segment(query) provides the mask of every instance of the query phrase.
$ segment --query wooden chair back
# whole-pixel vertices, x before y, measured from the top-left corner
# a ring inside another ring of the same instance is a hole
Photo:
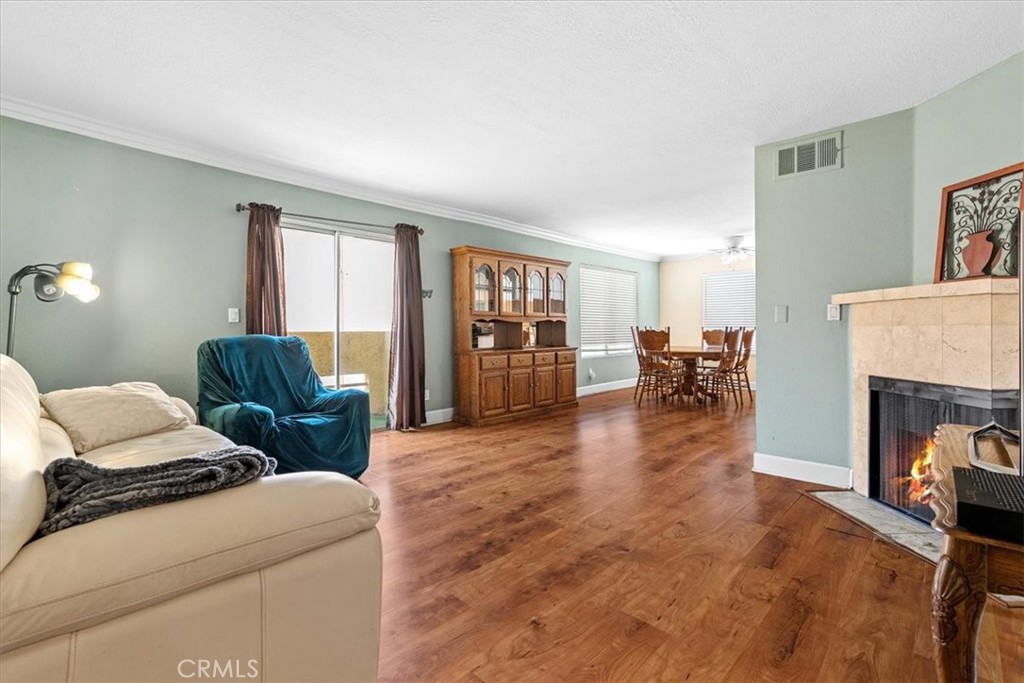
[[[747,328],[742,331],[739,355],[736,361],[736,369],[741,371],[746,370],[751,356],[751,351],[755,332],[755,328]]]
[[[722,357],[718,365],[718,371],[721,373],[727,373],[732,371],[736,364],[739,351],[740,338],[744,328],[730,328],[723,334],[723,352]]]
[[[670,358],[670,331],[667,327],[665,330],[648,329],[638,330],[637,334],[640,354],[642,364],[667,363]]]
[[[724,342],[724,337],[727,330],[721,329],[702,329],[702,341],[705,348],[713,346],[722,346]]]
[[[643,374],[645,367],[645,363],[643,351],[641,347],[639,336],[640,332],[640,328],[631,326],[632,339],[640,373]]]

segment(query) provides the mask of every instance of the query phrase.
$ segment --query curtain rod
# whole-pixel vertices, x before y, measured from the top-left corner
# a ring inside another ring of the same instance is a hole
[[[369,227],[374,227],[388,229],[394,229],[394,225],[384,225],[333,218],[308,215],[281,211],[281,215],[285,216],[315,220],[339,223]],[[237,212],[249,211],[249,207],[241,203],[237,203],[235,208]],[[418,235],[424,235],[424,229],[418,228]]]

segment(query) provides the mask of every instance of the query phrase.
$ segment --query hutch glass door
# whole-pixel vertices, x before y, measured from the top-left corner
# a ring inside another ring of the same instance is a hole
[[[563,272],[552,270],[550,280],[549,301],[548,314],[554,316],[562,316],[566,315],[566,281]]]
[[[496,294],[497,284],[497,277],[495,271],[489,263],[483,263],[478,265],[474,264],[474,270],[473,311],[477,313],[497,313],[497,298]]]
[[[545,275],[542,268],[534,268],[532,267],[528,269],[526,305],[528,315],[538,315],[543,316],[546,312],[545,283]]]
[[[523,288],[522,276],[519,268],[515,266],[503,266],[502,281],[501,313],[504,315],[523,315],[523,302],[522,300]]]

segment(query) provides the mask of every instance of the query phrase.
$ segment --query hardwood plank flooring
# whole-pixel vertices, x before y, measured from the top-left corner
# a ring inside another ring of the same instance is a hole
[[[800,493],[822,487],[751,473],[755,410],[730,406],[715,410],[647,404],[638,408],[627,390],[583,398],[578,409],[493,427],[438,426],[415,433],[374,434],[370,469],[362,479],[381,496],[384,576],[380,680],[384,683],[578,681],[851,681],[920,682],[936,680],[930,652],[929,597],[934,568]],[[981,629],[980,681],[1024,681],[1024,609],[1010,610],[990,600]]]

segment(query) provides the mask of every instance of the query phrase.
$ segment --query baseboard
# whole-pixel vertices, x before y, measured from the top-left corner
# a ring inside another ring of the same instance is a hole
[[[426,411],[425,416],[427,425],[437,424],[452,421],[454,416],[454,408],[447,408],[431,411]]]
[[[752,470],[757,473],[767,474],[790,479],[825,485],[842,489],[852,489],[852,469],[838,466],[776,456],[755,452]]]
[[[637,382],[637,377],[620,380],[579,387],[577,387],[577,397],[581,397],[605,392],[629,388],[630,389],[635,387]]]
[[[637,381],[635,377],[621,380],[582,387],[577,387],[577,396],[580,397],[610,391],[635,387]],[[430,425],[453,421],[454,416],[454,408],[447,408],[425,412],[426,424]]]

